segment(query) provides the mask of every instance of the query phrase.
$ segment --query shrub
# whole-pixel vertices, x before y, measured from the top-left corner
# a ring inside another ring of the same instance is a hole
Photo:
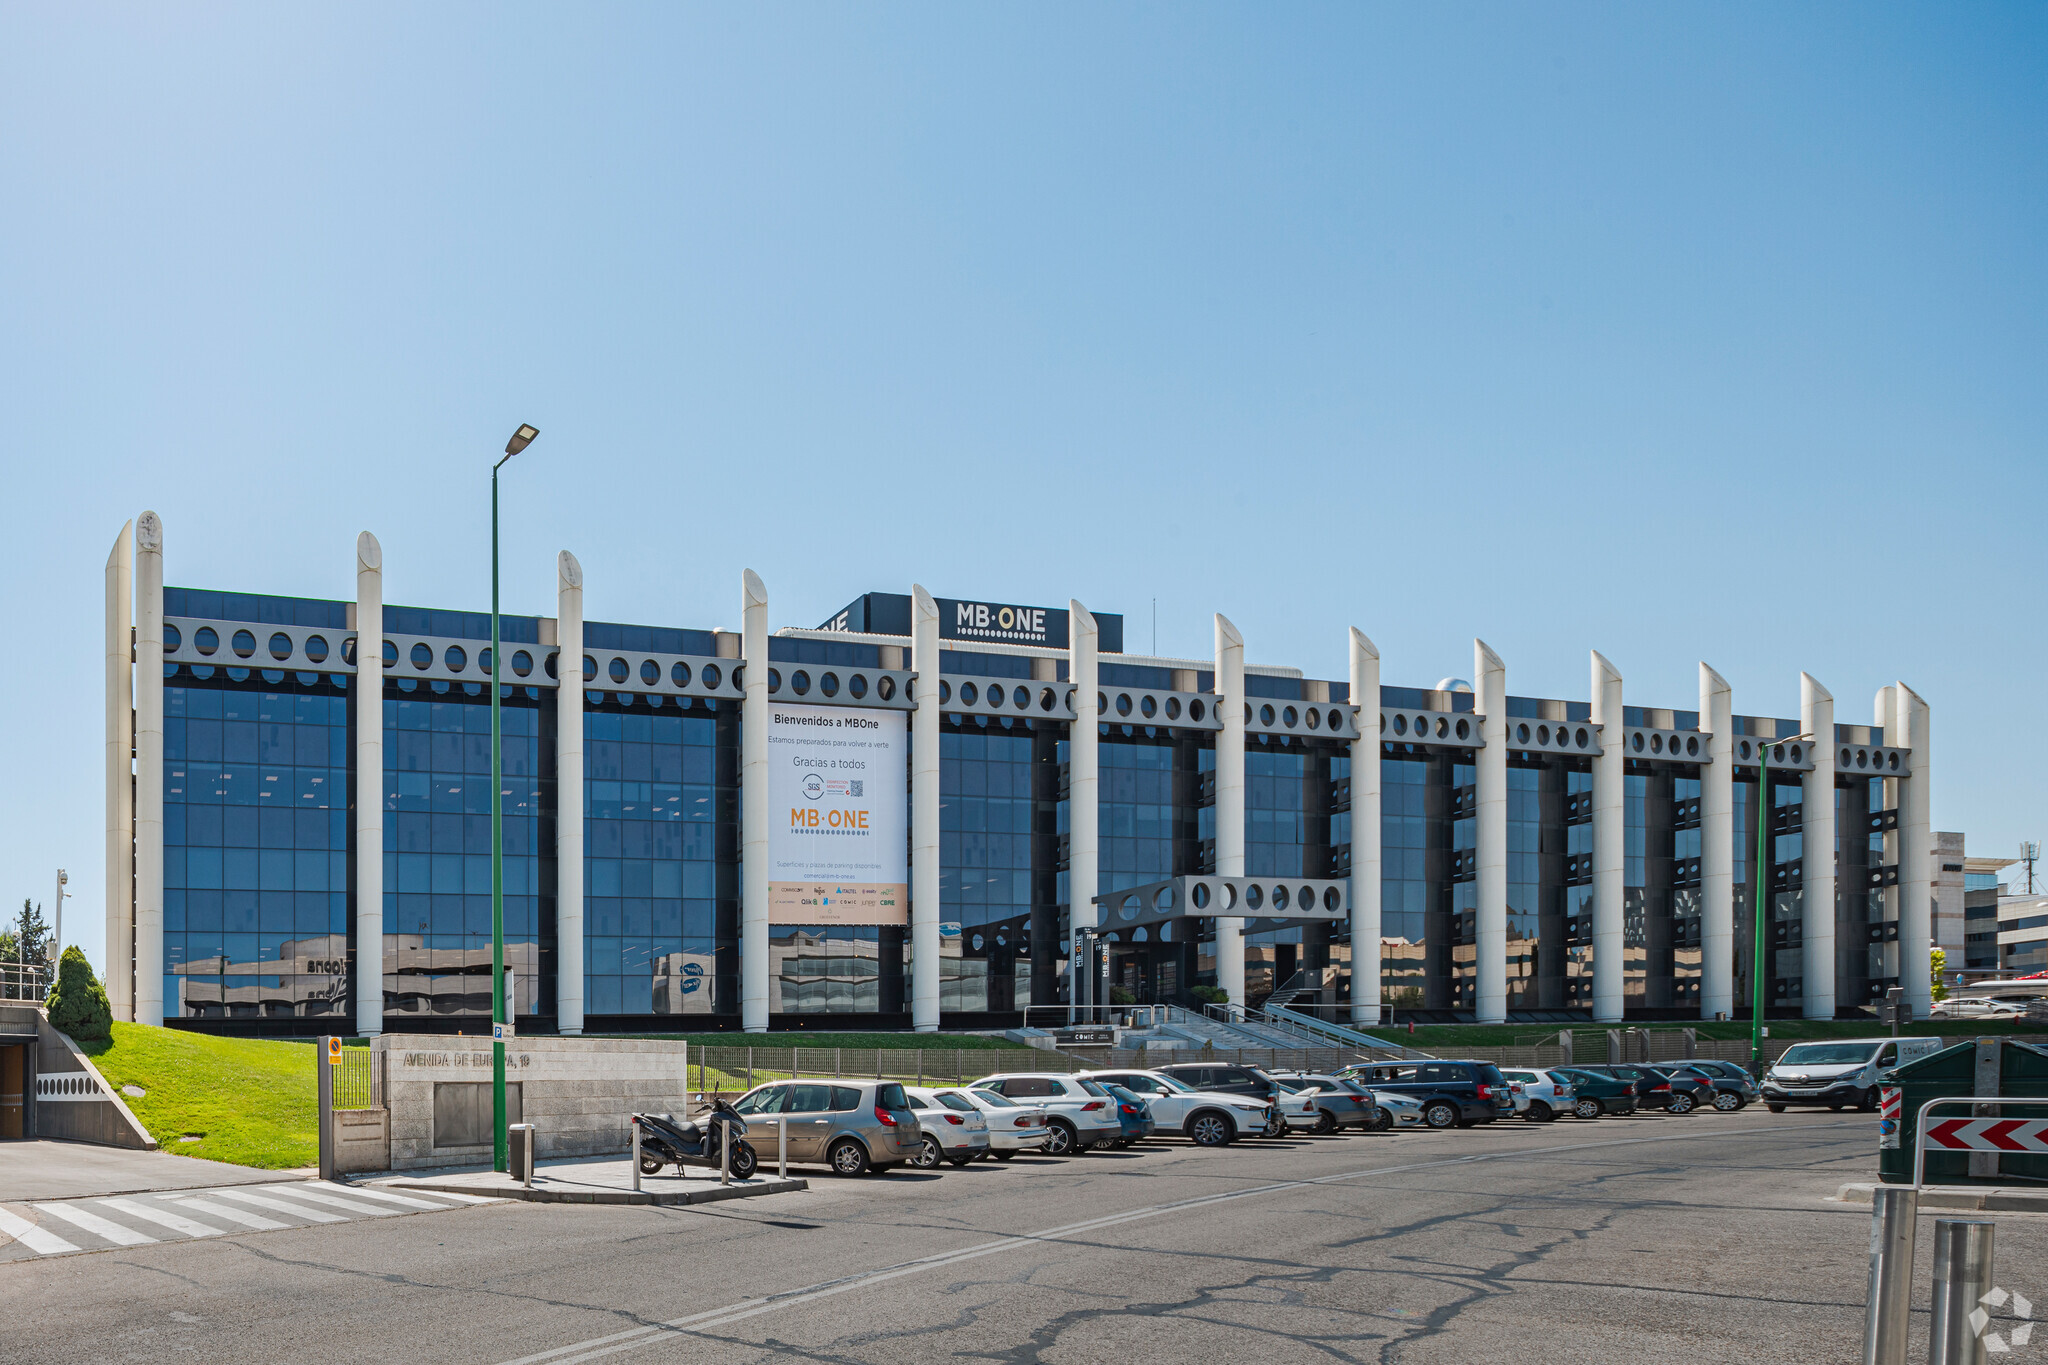
[[[1213,986],[1197,986],[1192,989],[1192,993],[1197,999],[1210,1004],[1222,1004],[1227,1003],[1229,998],[1228,993],[1225,989]]]
[[[49,993],[46,1004],[49,1020],[53,1027],[80,1041],[108,1039],[111,1035],[111,1009],[104,989],[93,973],[88,960],[77,946],[65,948],[61,958],[57,983]]]

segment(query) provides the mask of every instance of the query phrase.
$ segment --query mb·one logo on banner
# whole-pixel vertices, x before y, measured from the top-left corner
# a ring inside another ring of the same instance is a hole
[[[1047,610],[1043,608],[1017,607],[984,603],[954,602],[954,625],[956,634],[963,631],[990,632],[1042,642],[1045,638]]]

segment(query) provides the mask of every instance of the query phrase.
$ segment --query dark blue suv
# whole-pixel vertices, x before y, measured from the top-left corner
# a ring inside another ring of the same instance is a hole
[[[1376,1090],[1408,1095],[1423,1105],[1423,1118],[1430,1127],[1442,1129],[1488,1123],[1513,1116],[1513,1098],[1504,1076],[1494,1063],[1475,1060],[1416,1060],[1367,1064],[1345,1069],[1348,1076]]]

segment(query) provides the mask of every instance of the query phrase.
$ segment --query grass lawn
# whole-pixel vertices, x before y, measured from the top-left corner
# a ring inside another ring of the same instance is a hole
[[[113,1086],[136,1085],[146,1094],[122,1097],[164,1151],[269,1169],[303,1167],[317,1163],[316,1049],[312,1042],[228,1038],[116,1021],[111,1041],[79,1044]],[[197,1141],[180,1141],[187,1134],[199,1134]]]
[[[1404,1025],[1367,1029],[1378,1036],[1439,1054],[1461,1046],[1500,1047],[1552,1042],[1561,1026],[1511,1025],[1417,1025],[1412,1036]],[[1960,1041],[1982,1035],[2013,1035],[2048,1042],[2048,1028],[2022,1021],[2000,1020],[1919,1021],[1901,1029],[1908,1036],[1940,1036]],[[1889,1027],[1873,1021],[1817,1021],[1777,1019],[1768,1022],[1772,1040],[1874,1037],[1889,1034]],[[1635,1025],[1653,1031],[1691,1027],[1701,1039],[1748,1039],[1751,1025],[1746,1020],[1721,1022],[1654,1021]],[[1583,1039],[1602,1037],[1608,1025],[1575,1024],[1570,1027]]]

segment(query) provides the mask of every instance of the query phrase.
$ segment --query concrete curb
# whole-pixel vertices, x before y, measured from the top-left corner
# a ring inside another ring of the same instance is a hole
[[[622,1190],[565,1190],[531,1189],[509,1182],[503,1186],[424,1180],[387,1180],[376,1182],[380,1188],[441,1192],[546,1203],[674,1206],[710,1203],[809,1189],[807,1179],[765,1179],[754,1184],[711,1187],[670,1193]]]
[[[1995,1211],[2048,1213],[2048,1189],[2030,1189],[1988,1186],[1979,1189],[1936,1188],[1922,1190],[1918,1206],[1923,1210]],[[1872,1191],[1879,1186],[1877,1182],[1854,1182],[1841,1185],[1833,1199],[1838,1202],[1868,1206],[1872,1201]]]

